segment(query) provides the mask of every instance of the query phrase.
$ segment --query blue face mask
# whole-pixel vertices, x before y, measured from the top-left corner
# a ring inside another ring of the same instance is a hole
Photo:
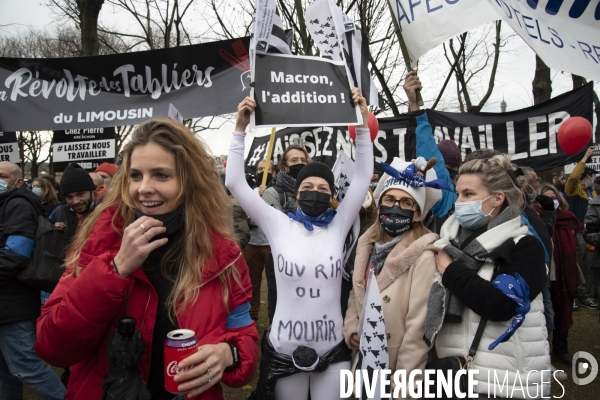
[[[464,228],[474,230],[479,228],[484,225],[493,212],[494,208],[486,216],[481,209],[482,203],[492,197],[492,195],[483,200],[470,201],[466,202],[455,202],[455,216],[459,223]]]
[[[10,190],[9,187],[10,186],[14,186],[14,184],[10,184],[7,182],[3,180],[0,180],[0,195],[2,195],[6,193]]]
[[[36,187],[34,188],[32,188],[32,192],[38,196],[38,197],[41,196],[42,192],[42,188]]]

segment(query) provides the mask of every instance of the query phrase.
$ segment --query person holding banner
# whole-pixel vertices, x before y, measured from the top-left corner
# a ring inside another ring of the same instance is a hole
[[[454,213],[442,226],[440,237],[434,244],[438,249],[437,268],[441,275],[432,286],[429,298],[424,339],[430,342],[434,340],[438,358],[459,356],[466,357],[479,329],[483,332],[469,368],[480,371],[474,376],[478,383],[474,391],[484,398],[503,397],[536,398],[549,396],[551,379],[549,349],[541,290],[546,281],[546,273],[544,249],[540,241],[528,233],[528,227],[523,224],[519,207],[524,179],[516,174],[517,168],[506,155],[498,155],[489,159],[471,160],[460,167],[456,189],[458,196]],[[516,384],[501,385],[505,379]],[[513,283],[505,286],[501,283],[512,279]],[[486,376],[498,376],[497,380],[488,380]]]
[[[319,399],[340,399],[339,380],[341,370],[350,368],[350,352],[344,341],[342,332],[343,324],[340,302],[343,261],[342,251],[346,236],[361,208],[373,171],[373,147],[370,141],[367,119],[367,105],[359,90],[355,87],[351,93],[354,104],[360,107],[364,124],[357,128],[355,174],[344,200],[335,211],[331,209],[334,181],[333,173],[325,164],[313,162],[300,169],[295,184],[294,197],[298,207],[295,213],[284,214],[267,204],[244,182],[244,146],[245,130],[256,107],[256,101],[249,97],[239,104],[235,130],[229,152],[226,185],[242,207],[267,236],[274,259],[278,298],[272,325],[266,330],[262,342],[262,355],[259,381],[255,395],[257,399],[296,400]]]
[[[358,336],[359,322],[365,300],[365,291],[370,270],[373,269],[379,287],[387,337],[389,364],[392,374],[397,370],[406,370],[407,377],[413,370],[421,370],[425,367],[432,344],[427,344],[423,339],[425,327],[426,305],[430,290],[436,275],[435,248],[431,245],[439,237],[424,226],[423,218],[442,197],[441,189],[432,186],[438,182],[435,170],[429,169],[424,176],[404,172],[409,168],[414,168],[414,164],[395,158],[391,165],[383,168],[385,172],[374,193],[379,217],[358,241],[354,265],[353,286],[344,323],[344,337],[349,347],[357,350],[361,342]]]
[[[109,371],[108,348],[109,338],[116,330],[120,319],[125,315],[133,318],[144,349],[138,366],[154,400],[171,400],[177,396],[165,390],[165,373],[173,374],[179,390],[187,398],[211,400],[224,399],[220,382],[236,388],[252,380],[258,360],[258,335],[255,324],[249,316],[251,285],[246,264],[235,239],[230,203],[221,184],[212,158],[202,143],[183,125],[167,119],[154,119],[139,125],[123,149],[124,159],[104,200],[84,223],[70,248],[66,263],[67,271],[46,303],[38,320],[36,352],[52,365],[73,365],[67,399],[103,399],[103,380]],[[167,334],[178,328],[194,330],[199,346],[197,352],[165,370],[164,344]]]

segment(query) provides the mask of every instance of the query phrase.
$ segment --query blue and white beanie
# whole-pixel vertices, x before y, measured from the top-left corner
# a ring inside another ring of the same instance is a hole
[[[424,178],[416,175],[414,171],[414,164],[395,157],[390,166],[402,174],[406,172],[405,175],[413,177],[412,179],[402,179],[402,177],[394,177],[386,173],[382,175],[374,192],[376,204],[379,204],[379,200],[384,193],[391,189],[400,189],[412,196],[419,206],[422,215],[425,216],[433,206],[443,197],[440,189],[425,186],[424,182],[429,182],[437,179],[437,175],[433,169],[428,170]]]

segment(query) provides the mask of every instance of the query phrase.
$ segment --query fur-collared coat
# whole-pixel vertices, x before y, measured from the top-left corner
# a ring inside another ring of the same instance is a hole
[[[423,339],[429,293],[437,272],[435,257],[437,250],[432,244],[439,236],[431,232],[414,241],[410,232],[394,247],[385,260],[383,268],[377,279],[381,296],[386,329],[391,374],[398,369],[405,369],[408,375],[412,369],[424,369],[428,359],[428,354],[431,349]],[[357,333],[365,295],[365,275],[373,245],[369,240],[373,230],[372,226],[358,241],[353,278],[353,285],[344,322],[343,332],[346,342],[350,347],[350,339],[353,333]]]

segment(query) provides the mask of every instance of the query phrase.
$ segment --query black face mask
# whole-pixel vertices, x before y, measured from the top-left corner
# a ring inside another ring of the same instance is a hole
[[[448,169],[449,174],[451,179],[453,182],[456,181],[457,175],[458,175],[458,171],[450,169]]]
[[[297,165],[290,166],[289,169],[289,175],[296,179],[300,171],[305,165],[303,164],[295,164]]]
[[[184,225],[184,210],[183,203],[174,210],[164,214],[157,215],[145,214],[138,210],[135,210],[135,220],[143,216],[147,216],[160,221],[164,224],[162,225],[167,228],[165,233],[157,235],[152,238],[152,241],[163,238],[171,237],[178,232],[179,232]]]
[[[379,217],[379,221],[384,231],[391,237],[396,237],[403,233],[412,229],[414,212],[410,210],[404,210],[395,204],[393,207],[380,206]]]
[[[331,201],[331,195],[329,194],[310,190],[312,191],[301,191],[298,202],[302,212],[306,215],[312,217],[316,217],[324,213],[330,207]]]
[[[263,178],[264,172],[263,172],[256,174],[256,186],[258,186],[262,185]],[[272,176],[271,174],[267,174],[267,178],[266,185],[264,186],[268,186],[272,180]]]

